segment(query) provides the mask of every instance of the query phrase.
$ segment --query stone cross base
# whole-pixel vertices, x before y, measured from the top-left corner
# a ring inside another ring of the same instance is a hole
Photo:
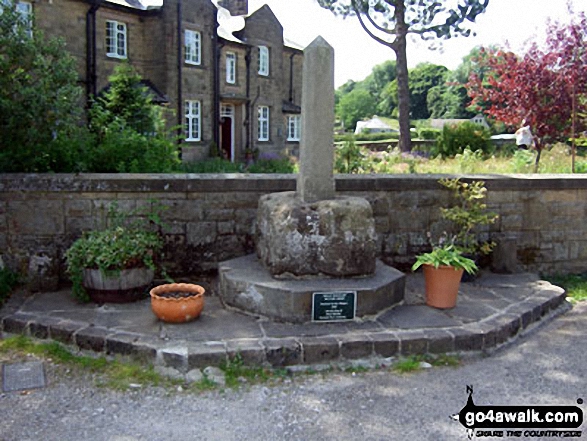
[[[303,201],[293,192],[267,194],[260,199],[257,217],[257,254],[261,262],[273,277],[282,278],[295,278],[311,276],[344,277],[366,276],[374,274],[376,267],[376,236],[372,208],[366,199],[355,197],[341,197],[309,203]]]
[[[377,268],[373,276],[361,278],[319,278],[295,280],[280,280],[272,277],[254,255],[250,255],[219,263],[220,285],[219,293],[223,303],[247,312],[260,315],[276,321],[292,323],[306,323],[312,321],[312,297],[314,292],[353,291],[357,293],[356,318],[364,318],[375,315],[402,302],[404,298],[405,284],[405,277],[403,273],[378,261],[376,263]]]

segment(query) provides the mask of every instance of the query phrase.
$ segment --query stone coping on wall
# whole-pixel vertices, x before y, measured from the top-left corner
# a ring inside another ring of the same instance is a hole
[[[90,192],[94,193],[131,192],[271,192],[291,191],[296,189],[297,174],[105,174],[5,174],[0,174],[0,193],[25,192]],[[418,190],[431,190],[438,189],[438,179],[449,177],[458,177],[467,180],[484,180],[488,190],[558,190],[587,189],[587,175],[567,174],[547,174],[471,175],[467,174],[445,175],[434,174],[426,175],[335,175],[336,191],[350,192]]]

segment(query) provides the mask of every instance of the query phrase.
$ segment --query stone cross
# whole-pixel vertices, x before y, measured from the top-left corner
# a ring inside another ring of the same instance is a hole
[[[334,120],[334,49],[319,35],[304,51],[302,98],[302,129],[300,147],[300,171],[297,184],[297,194],[305,202],[313,202],[321,200],[334,199],[335,195],[335,186],[333,174],[334,158],[333,132]]]

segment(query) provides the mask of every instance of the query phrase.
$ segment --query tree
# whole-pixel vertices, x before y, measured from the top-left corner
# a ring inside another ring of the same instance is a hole
[[[89,112],[90,128],[97,138],[97,145],[92,154],[90,169],[95,172],[130,172],[143,173],[158,172],[165,173],[173,171],[179,165],[177,147],[165,129],[165,122],[161,107],[154,103],[147,87],[143,85],[141,77],[131,65],[120,64],[109,78],[110,86],[94,102]]]
[[[154,104],[151,96],[147,88],[142,82],[142,78],[131,65],[124,63],[116,67],[113,75],[109,78],[110,86],[95,100],[90,111],[90,123],[93,130],[99,132],[116,122],[141,134],[151,134],[163,129],[164,123],[160,107]]]
[[[355,15],[366,33],[378,42],[392,49],[396,55],[398,88],[400,139],[400,148],[404,151],[411,151],[409,112],[409,98],[408,75],[406,46],[408,34],[418,35],[425,40],[434,38],[441,39],[447,39],[457,35],[468,36],[472,32],[464,23],[465,21],[474,22],[477,16],[485,11],[489,0],[439,0],[435,1],[413,0],[317,0],[320,6],[345,16]]]
[[[517,127],[524,122],[530,125],[535,139],[535,146],[538,152],[535,169],[537,170],[541,152],[545,143],[563,139],[570,135],[574,96],[587,94],[587,17],[582,12],[569,24],[554,23],[549,25],[545,50],[533,42],[524,55],[519,57],[513,53],[498,49],[489,49],[481,53],[477,62],[485,68],[483,77],[476,74],[471,75],[467,88],[473,100],[473,105],[483,106],[488,114],[513,127]]]
[[[76,144],[71,142],[71,135],[79,129],[78,125],[82,114],[81,100],[82,90],[77,84],[78,78],[75,59],[65,50],[64,41],[55,39],[47,39],[22,16],[16,10],[14,3],[9,2],[0,6],[0,171],[40,172],[51,171],[57,172],[74,167],[78,155],[73,149]],[[69,143],[65,143],[63,139],[69,139]]]
[[[431,116],[428,107],[428,96],[431,89],[445,83],[448,70],[445,66],[436,65],[429,63],[423,63],[413,68],[409,73],[410,109],[412,118],[417,119],[427,119]]]
[[[355,127],[358,121],[366,117],[371,117],[375,112],[376,104],[375,100],[367,90],[355,89],[341,98],[338,107],[337,112],[347,130]]]
[[[362,87],[365,87],[376,99],[379,98],[386,85],[397,78],[397,73],[396,62],[392,60],[388,60],[373,67],[371,74],[362,81]]]

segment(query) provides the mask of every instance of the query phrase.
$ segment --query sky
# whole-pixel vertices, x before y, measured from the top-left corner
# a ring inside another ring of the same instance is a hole
[[[528,41],[536,40],[541,43],[544,39],[548,18],[568,23],[570,19],[566,0],[490,0],[486,12],[477,18],[471,29],[478,34],[474,37],[459,37],[444,41],[442,50],[429,50],[426,42],[415,40],[408,42],[407,56],[409,68],[423,62],[428,62],[443,65],[452,70],[458,66],[462,60],[475,46],[495,44],[506,45],[515,52],[521,51]],[[373,67],[387,60],[396,58],[393,51],[371,39],[361,27],[356,17],[343,18],[334,16],[330,11],[319,7],[316,0],[249,0],[249,14],[266,4],[270,7],[284,28],[284,37],[304,47],[311,43],[319,34],[335,48],[335,86],[338,87],[350,79],[360,81],[370,74]],[[586,0],[574,0],[574,12],[587,11]]]

